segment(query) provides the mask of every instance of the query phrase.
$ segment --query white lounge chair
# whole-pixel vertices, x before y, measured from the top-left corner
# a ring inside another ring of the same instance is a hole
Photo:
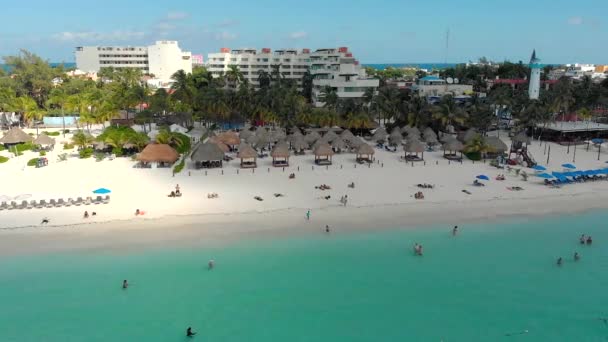
[[[47,204],[45,200],[39,200],[41,201],[37,204],[36,208],[38,208],[38,209],[46,207]]]
[[[93,204],[101,204],[103,202],[102,197],[103,196],[98,196],[93,200]]]
[[[104,205],[105,204],[108,204],[110,201],[110,197],[111,196],[107,195],[106,196],[103,200]]]
[[[36,202],[37,201],[34,200],[30,201],[27,207],[27,209],[31,209],[36,207]]]
[[[47,208],[51,208],[56,206],[56,201],[55,199],[51,199],[47,205],[46,206]]]
[[[85,205],[90,205],[92,203],[92,199],[91,197],[87,197],[84,202]]]
[[[19,206],[19,209],[26,209],[28,206],[28,202],[25,200],[23,200]]]
[[[82,197],[78,197],[76,201],[74,203],[75,206],[79,206],[83,204],[83,200]]]
[[[8,204],[6,202],[2,202],[0,205],[0,210],[7,210],[8,208]]]
[[[59,199],[58,200],[56,206],[57,207],[63,207],[65,205],[65,201],[61,198]]]
[[[64,206],[69,207],[74,203],[72,202],[74,202],[72,198],[68,198],[65,204],[64,205]]]
[[[15,201],[11,201],[11,202],[8,208],[10,210],[17,209],[17,203]]]

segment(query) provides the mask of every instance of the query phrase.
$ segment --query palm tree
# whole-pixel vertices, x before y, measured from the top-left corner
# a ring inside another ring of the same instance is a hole
[[[242,73],[236,65],[230,65],[228,70],[225,75],[227,83],[228,84],[235,89],[237,85],[238,85],[243,82],[244,78],[243,74]]]
[[[83,149],[93,142],[93,137],[80,130],[79,129],[72,137],[72,142],[80,148],[78,149]]]
[[[1,87],[0,90],[0,112],[9,111],[12,109],[16,96],[15,92],[10,88]]]
[[[136,133],[131,135],[129,138],[129,143],[134,144],[140,152],[149,142],[149,138],[145,133],[137,132]]]
[[[434,119],[439,121],[440,124],[445,128],[455,123],[459,124],[463,124],[466,120],[467,114],[462,108],[457,105],[451,95],[444,95],[438,104],[434,105],[432,110]]]
[[[155,139],[157,143],[162,144],[166,144],[178,147],[180,147],[183,145],[183,141],[179,138],[177,134],[166,129],[161,129]]]
[[[68,104],[68,95],[63,88],[55,88],[51,91],[49,99],[47,102],[47,106],[59,108],[61,110],[62,120],[62,129],[64,139],[65,137],[65,109]]]
[[[175,91],[172,95],[172,98],[180,101],[191,106],[193,102],[195,90],[192,83],[192,78],[181,69],[172,75],[174,82],[171,86],[171,89]]]
[[[122,155],[122,151],[123,147],[129,140],[129,134],[123,130],[112,130],[102,141],[113,148],[113,153],[118,156]]]
[[[495,115],[488,104],[482,99],[476,96],[473,96],[469,105],[466,109],[468,118],[468,122],[470,126],[476,128],[483,136],[489,129],[489,128],[495,120],[496,116]]]
[[[91,98],[91,94],[87,92],[83,92],[71,95],[67,99],[66,106],[68,110],[79,113],[79,118],[78,122],[81,122],[85,123],[89,121],[87,116],[90,112],[92,104]]]
[[[565,115],[569,110],[575,101],[572,86],[569,79],[561,78],[555,85],[552,93],[550,107],[554,112],[560,114]]]
[[[335,109],[337,106],[339,98],[337,92],[336,88],[331,87],[329,86],[325,86],[321,95],[322,96],[322,100],[324,103],[324,108],[333,109]]]
[[[262,88],[266,88],[270,86],[272,80],[270,75],[264,70],[259,70],[258,73],[258,79],[259,87]]]
[[[477,154],[477,153],[482,157],[485,153],[494,151],[492,147],[486,143],[485,139],[481,136],[477,136],[467,143],[464,149],[465,154],[466,153],[473,153]]]
[[[25,96],[20,96],[14,99],[12,107],[15,111],[21,113],[23,120],[30,125],[34,123],[36,127],[37,134],[38,136],[38,125],[35,121],[43,120],[42,119],[46,113],[46,111],[39,109],[36,102],[33,98],[23,95]]]

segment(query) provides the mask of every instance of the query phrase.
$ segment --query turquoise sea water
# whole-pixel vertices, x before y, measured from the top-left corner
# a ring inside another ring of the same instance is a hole
[[[180,250],[154,250],[120,254],[101,252],[8,258],[0,259],[0,341],[185,341],[185,329],[191,325],[198,334],[194,340],[203,341],[563,341],[608,341],[608,324],[597,318],[608,317],[608,231],[605,226],[608,215],[596,212],[579,216],[468,225],[462,226],[459,236],[452,237],[450,226],[347,234],[348,227],[333,227],[333,233],[271,240],[249,240],[221,247]],[[594,237],[593,246],[580,246],[577,239],[583,232]],[[415,242],[423,243],[425,251],[424,257],[412,256],[411,247]],[[205,265],[210,258],[216,259],[216,269],[207,272]],[[121,281],[126,278],[132,283],[128,290],[121,290]],[[572,260],[574,250],[583,256],[579,263]],[[558,255],[566,260],[562,267],[555,266]]]

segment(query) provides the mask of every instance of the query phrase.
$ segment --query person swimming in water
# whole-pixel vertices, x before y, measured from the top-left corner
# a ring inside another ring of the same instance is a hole
[[[326,225],[325,230],[326,233],[330,233],[330,229],[328,225]]]
[[[122,288],[125,289],[127,289],[129,285],[127,280],[125,280],[127,279],[123,280]]]
[[[453,233],[453,236],[457,235],[458,230],[458,226],[454,226],[452,233]]]
[[[418,255],[419,248],[419,244],[417,243],[415,243],[414,248],[414,254],[417,255]]]
[[[193,332],[191,327],[188,327],[186,332],[186,336],[189,337],[194,337],[196,334],[196,332]]]
[[[586,240],[586,244],[589,245],[593,244],[592,243],[592,239],[591,236],[588,236]]]
[[[210,259],[212,260],[209,260],[208,265],[208,270],[212,270],[214,267],[214,259]]]
[[[580,256],[577,251],[576,253],[575,251],[574,255],[574,259],[575,261],[579,261],[580,260]]]
[[[559,257],[557,260],[557,265],[560,266],[562,265],[563,261],[562,257]]]
[[[418,255],[421,256],[423,255],[423,247],[420,243],[420,245],[418,245]]]
[[[582,234],[579,240],[580,242],[580,244],[585,244],[586,239],[584,234]]]

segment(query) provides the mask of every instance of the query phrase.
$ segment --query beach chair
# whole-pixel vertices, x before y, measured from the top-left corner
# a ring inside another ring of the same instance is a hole
[[[70,207],[73,203],[74,202],[72,198],[68,198],[64,205],[66,207]]]
[[[47,208],[51,208],[56,206],[56,201],[55,199],[51,199],[47,205],[46,206]]]
[[[10,210],[17,209],[17,203],[15,201],[11,201],[11,202],[8,208]]]
[[[105,204],[108,204],[110,201],[110,197],[111,196],[107,195],[106,196],[103,200],[104,205]]]
[[[8,204],[6,202],[2,202],[0,205],[0,210],[7,210],[8,208]]]
[[[85,201],[84,202],[85,205],[90,205],[92,202],[92,198],[90,197],[86,197]]]
[[[103,200],[102,201],[102,196],[98,196],[93,200],[93,204],[98,205],[96,204],[101,204]]]
[[[37,201],[34,200],[30,201],[27,207],[27,209],[31,209],[36,207],[36,202]]]
[[[79,206],[83,204],[83,200],[82,197],[78,197],[76,201],[75,200],[73,204],[76,206]]]
[[[41,201],[37,204],[36,208],[40,209],[41,208],[46,207],[47,204],[45,200],[39,200]]]
[[[19,209],[26,209],[28,206],[28,202],[25,200],[24,199],[21,203],[21,206],[20,204]]]
[[[63,207],[65,205],[65,201],[61,198],[59,199],[58,200],[56,206],[57,207]]]

